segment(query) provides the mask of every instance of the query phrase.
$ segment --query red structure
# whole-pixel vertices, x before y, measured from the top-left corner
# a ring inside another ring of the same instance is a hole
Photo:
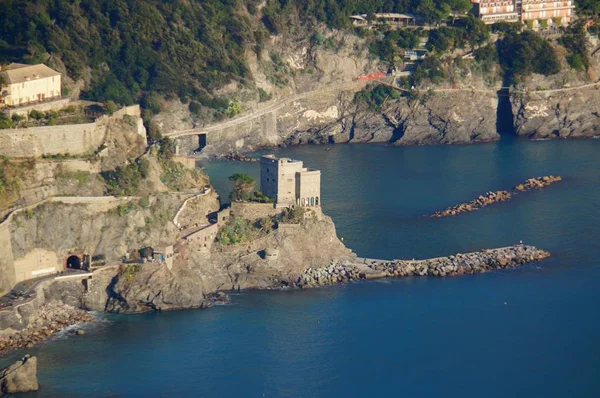
[[[359,76],[358,79],[359,81],[363,81],[378,80],[385,77],[386,75],[386,73],[382,72],[378,72],[376,73],[365,75]]]

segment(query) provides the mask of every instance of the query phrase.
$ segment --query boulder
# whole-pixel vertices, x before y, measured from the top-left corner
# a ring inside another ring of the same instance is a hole
[[[0,371],[0,396],[22,392],[35,391],[39,389],[37,378],[37,358],[26,355],[25,357]]]

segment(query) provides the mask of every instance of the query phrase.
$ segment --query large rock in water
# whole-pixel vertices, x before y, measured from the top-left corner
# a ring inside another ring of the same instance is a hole
[[[31,357],[27,355],[12,365],[1,370],[0,371],[0,396],[22,392],[33,391],[37,391],[39,387],[37,379],[37,357]]]

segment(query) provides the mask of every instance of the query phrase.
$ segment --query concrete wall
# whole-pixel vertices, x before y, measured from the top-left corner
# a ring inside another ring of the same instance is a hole
[[[12,250],[11,235],[9,227],[9,222],[3,222],[0,226],[0,289],[4,292],[8,291],[16,282],[16,277],[14,269],[13,255]]]
[[[88,124],[49,126],[32,128],[10,129],[4,130],[0,132],[0,155],[19,158],[36,156],[64,154],[67,153],[71,155],[85,155],[93,153],[104,141],[106,129],[104,125],[97,125],[97,123],[88,123]]]
[[[105,140],[109,123],[112,120],[120,119],[127,115],[137,120],[137,133],[146,139],[146,131],[141,118],[141,111],[138,104],[120,109],[110,116],[104,116],[92,123],[70,125],[48,126],[13,129],[7,129],[0,131],[0,155],[17,158],[30,157],[39,157],[46,155],[70,154],[79,156],[92,154]]]
[[[188,235],[185,239],[186,241],[199,243],[201,247],[210,248],[212,245],[219,229],[219,224],[215,223],[208,226],[192,234]]]
[[[244,219],[251,220],[267,217],[281,213],[282,209],[275,208],[273,204],[267,203],[238,202],[233,202],[231,205],[231,215],[235,217],[239,217]]]
[[[54,110],[58,110],[69,106],[71,102],[71,98],[64,98],[62,99],[58,99],[56,100],[43,102],[26,106],[22,106],[18,108],[14,109],[6,109],[5,112],[10,118],[14,114],[22,115],[28,118],[29,113],[33,110],[37,110],[43,112]]]
[[[25,255],[24,257],[14,260],[14,266],[16,278],[16,283],[26,280],[55,273],[64,269],[64,264],[60,263],[57,255],[55,252],[43,249],[36,248]]]
[[[172,160],[183,165],[184,166],[189,169],[194,169],[196,166],[196,159],[191,157],[183,156],[174,156]]]

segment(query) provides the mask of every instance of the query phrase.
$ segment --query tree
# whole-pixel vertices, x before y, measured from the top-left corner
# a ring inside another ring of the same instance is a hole
[[[547,41],[534,32],[529,30],[519,34],[511,33],[506,35],[502,40],[498,41],[498,51],[500,63],[505,71],[510,75],[519,75],[524,76],[534,73],[548,75],[557,74],[560,70],[560,63],[554,47]]]
[[[597,0],[576,0],[575,3],[577,7],[577,12],[586,15],[596,15],[600,14],[600,2]]]
[[[251,177],[247,174],[243,173],[236,173],[229,177],[229,181],[231,181],[233,185],[233,189],[230,195],[230,199],[233,201],[245,201],[250,199],[255,188],[257,182]]]

